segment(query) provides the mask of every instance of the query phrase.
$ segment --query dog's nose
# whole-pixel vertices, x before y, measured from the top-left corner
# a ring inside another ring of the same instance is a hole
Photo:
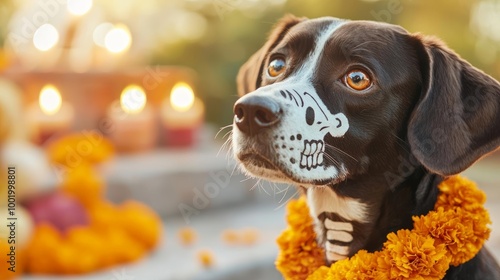
[[[235,118],[235,122],[238,128],[245,134],[254,135],[260,132],[261,130],[272,126],[279,122],[281,110],[279,105],[271,99],[259,96],[248,95],[243,97],[235,103],[234,110]]]

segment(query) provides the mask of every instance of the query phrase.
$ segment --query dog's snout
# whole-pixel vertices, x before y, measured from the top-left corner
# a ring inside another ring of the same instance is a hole
[[[253,96],[249,95],[244,97],[237,101],[234,107],[235,121],[238,128],[244,133],[251,135],[258,134],[261,130],[272,126],[279,122],[281,110],[279,104],[268,98],[257,96]]]

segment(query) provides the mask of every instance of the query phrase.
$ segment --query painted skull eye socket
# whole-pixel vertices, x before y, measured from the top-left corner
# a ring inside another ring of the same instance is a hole
[[[366,72],[362,70],[357,69],[349,72],[344,76],[344,82],[346,86],[357,91],[362,91],[370,87],[372,84],[371,78],[369,76]]]
[[[284,72],[286,68],[286,63],[284,59],[278,58],[277,59],[273,59],[269,64],[268,69],[268,73],[270,77],[274,77],[273,78],[278,76]]]

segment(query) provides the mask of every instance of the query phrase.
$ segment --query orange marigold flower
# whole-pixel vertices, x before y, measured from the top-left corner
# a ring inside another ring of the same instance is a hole
[[[181,243],[186,246],[190,245],[194,243],[197,237],[196,231],[192,228],[188,227],[184,227],[179,230],[178,235],[179,238]]]
[[[11,260],[9,254],[11,254],[11,246],[6,239],[0,239],[0,279],[7,280],[12,280],[16,279],[22,275],[24,267],[20,266],[21,262],[24,266],[25,251],[19,252],[21,251],[17,246],[14,252],[16,258],[14,271],[10,270],[12,266],[10,262]],[[20,257],[20,256],[22,256],[22,262]]]
[[[50,160],[52,161],[71,168],[75,163],[75,161],[84,161],[93,164],[102,162],[110,158],[114,153],[114,148],[110,141],[100,135],[89,132],[88,134],[81,133],[77,133],[66,136],[51,143],[47,148],[47,153]]]
[[[330,274],[330,268],[326,266],[321,266],[308,277],[307,276],[307,280],[324,280],[328,279],[328,275]]]
[[[389,278],[390,265],[380,266],[377,261],[379,259],[388,259],[387,253],[383,251],[381,252],[369,253],[365,250],[360,250],[358,253],[349,259],[342,260],[332,264],[330,268],[323,266],[316,270],[312,275],[307,278],[307,280],[314,280],[318,279],[325,280],[348,280],[352,279],[367,280],[385,280]]]
[[[116,228],[112,228],[102,233],[106,241],[106,249],[111,252],[110,257],[114,258],[110,261],[115,264],[130,262],[135,261],[143,257],[147,252],[146,248],[139,241],[127,234],[124,230]]]
[[[112,264],[106,256],[109,252],[107,250],[103,250],[107,245],[106,239],[100,232],[95,229],[91,227],[74,227],[70,228],[66,234],[66,242],[76,249],[80,252],[86,252],[88,260],[87,259],[87,264],[82,263],[81,270],[85,270],[84,267],[90,267],[92,261],[90,258],[98,260],[97,261],[98,268],[102,268],[110,266]]]
[[[207,268],[213,266],[214,264],[214,256],[212,252],[208,250],[201,250],[203,251],[199,251],[197,255],[199,261],[202,265],[203,266]]]
[[[481,213],[480,209],[486,200],[485,193],[478,188],[475,183],[461,176],[454,176],[449,178],[448,178],[438,186],[441,192],[436,203],[435,209],[442,207],[446,210],[456,207],[460,207],[468,211],[473,212],[477,210]]]
[[[70,170],[63,180],[62,186],[62,190],[66,193],[74,197],[88,209],[94,204],[99,203],[102,199],[104,187],[104,182],[90,164],[86,163],[82,163],[76,167]]]
[[[90,216],[91,226],[96,229],[104,231],[105,230],[115,227],[117,221],[117,217],[121,217],[120,216],[119,208],[110,202],[106,201],[98,201],[88,209]]]
[[[388,260],[391,264],[390,275],[390,279],[441,279],[445,274],[449,266],[449,258],[444,244],[435,245],[434,238],[422,236],[408,230],[400,230],[396,233],[389,233],[388,240],[384,245],[388,252],[389,256]]]
[[[258,241],[259,237],[259,232],[257,229],[251,228],[246,228],[248,229],[243,229],[241,232],[241,239],[242,243],[246,245],[250,245],[254,244]]]
[[[32,239],[27,248],[26,270],[30,273],[52,274],[57,273],[56,269],[54,265],[57,257],[53,249],[60,245],[62,238],[58,230],[52,226],[47,224],[41,224],[36,227]]]
[[[125,201],[119,208],[119,224],[126,232],[131,237],[148,249],[152,249],[158,245],[161,239],[162,233],[162,225],[161,218],[152,209],[145,205],[134,201]]]
[[[471,213],[459,208],[451,209],[446,211],[441,207],[436,211],[432,211],[425,216],[417,217],[413,217],[415,231],[420,234],[426,236],[428,235],[434,238],[437,244],[445,244],[451,258],[451,264],[455,266],[459,265],[473,258],[479,251],[489,236],[490,230],[487,225],[491,223],[487,211],[482,208],[483,215],[479,213],[479,208],[475,210],[478,214]]]
[[[324,266],[323,251],[316,243],[313,221],[304,198],[291,202],[288,206],[288,214],[287,219],[289,226],[277,239],[280,250],[276,264],[278,269],[283,275],[285,279],[305,279],[314,280],[321,279],[332,280],[365,279],[373,280],[402,279],[442,279],[451,264],[456,266],[467,262],[477,254],[489,237],[490,231],[488,226],[491,222],[488,213],[482,205],[485,201],[484,193],[477,189],[474,183],[460,177],[450,177],[439,185],[440,193],[434,211],[430,211],[426,216],[414,217],[414,230],[402,230],[387,235],[388,240],[384,245],[383,250],[373,253],[369,253],[363,250],[359,251],[352,258],[339,261],[328,267]]]
[[[324,257],[324,252],[318,245],[316,241],[316,236],[313,227],[313,221],[309,214],[309,210],[304,197],[290,202],[287,206],[288,214],[287,219],[289,223],[289,227],[278,237],[277,242],[281,250],[276,261],[276,267],[281,272],[285,279],[305,279],[313,272],[320,267],[325,264]]]
[[[222,240],[226,243],[232,245],[237,244],[239,241],[239,237],[238,232],[232,229],[227,229],[222,232]]]

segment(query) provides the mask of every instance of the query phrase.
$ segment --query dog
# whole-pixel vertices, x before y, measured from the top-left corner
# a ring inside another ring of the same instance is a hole
[[[289,15],[279,21],[267,41],[241,68],[237,76],[238,92],[241,97],[235,102],[232,143],[234,155],[242,169],[251,176],[279,182],[297,185],[307,197],[319,244],[326,249],[326,260],[330,263],[352,256],[361,249],[372,251],[380,250],[388,233],[413,226],[412,216],[426,214],[433,209],[439,192],[437,185],[448,176],[459,173],[483,156],[500,147],[500,84],[488,75],[470,65],[436,38],[409,33],[400,26],[372,21],[351,21],[328,17],[315,19],[299,18]],[[450,266],[445,279],[500,279],[500,267],[485,247],[471,261],[457,267]],[[325,228],[345,233],[330,236]]]

